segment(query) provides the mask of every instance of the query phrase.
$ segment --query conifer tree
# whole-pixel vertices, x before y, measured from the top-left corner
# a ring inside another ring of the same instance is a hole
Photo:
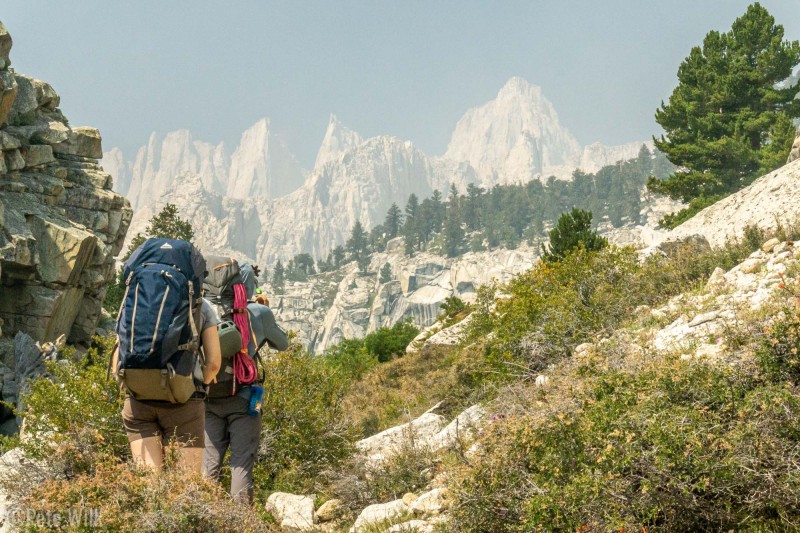
[[[384,227],[387,239],[391,239],[397,237],[402,226],[402,213],[396,203],[392,203],[388,211],[383,225]]]
[[[346,244],[346,249],[349,255],[349,259],[352,261],[358,261],[364,256],[368,254],[368,239],[366,234],[360,221],[356,221],[351,231],[351,235]]]
[[[458,192],[454,184],[451,187],[447,207],[444,231],[444,242],[445,252],[448,257],[454,257],[460,252],[464,238],[464,231],[462,227],[461,214],[461,210],[459,206],[459,197]]]
[[[403,225],[403,234],[406,254],[411,255],[417,247],[419,243],[419,233],[418,229],[419,219],[419,205],[417,196],[412,193],[409,197],[405,209],[405,221]]]
[[[550,240],[549,247],[542,245],[541,250],[541,257],[543,261],[550,263],[559,261],[570,251],[579,247],[591,251],[600,250],[609,244],[606,239],[598,235],[591,227],[592,213],[575,208],[570,212],[565,212],[560,216],[556,226],[549,233]]]
[[[392,271],[391,266],[387,261],[382,267],[380,271],[380,283],[388,283],[392,278]]]
[[[284,293],[285,287],[285,270],[283,264],[279,258],[273,270],[272,282],[271,283],[273,289],[276,293],[280,294]]]
[[[346,255],[345,250],[341,245],[337,245],[331,252],[332,257],[332,261],[334,268],[339,268],[342,264],[344,260]]]
[[[800,89],[800,80],[784,84],[800,61],[800,42],[784,40],[784,28],[757,2],[748,7],[746,13],[734,22],[730,31],[723,33],[712,31],[707,34],[702,45],[693,48],[678,70],[679,82],[666,104],[662,102],[655,118],[666,134],[654,139],[656,146],[679,168],[666,180],[651,179],[648,183],[649,190],[691,203],[688,209],[663,221],[665,225],[674,226],[717,199],[744,187],[761,174],[771,171],[784,163],[795,134],[792,120],[800,115],[800,101],[794,99]]]
[[[467,184],[467,193],[463,207],[463,219],[466,224],[468,230],[474,231],[480,228],[482,224],[480,218],[482,196],[484,192],[484,190],[472,183]]]
[[[438,233],[442,228],[446,214],[446,208],[442,200],[442,193],[438,190],[434,190],[430,199],[429,212],[430,217],[429,232],[427,233]]]

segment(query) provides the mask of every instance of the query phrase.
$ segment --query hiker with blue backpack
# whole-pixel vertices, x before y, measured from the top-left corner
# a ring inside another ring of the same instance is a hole
[[[150,238],[134,251],[124,265],[125,291],[117,319],[118,346],[111,361],[116,375],[126,392],[122,416],[134,459],[141,464],[157,469],[162,465],[165,446],[174,441],[179,444],[179,463],[189,471],[199,473],[204,445],[205,425],[204,401],[208,386],[215,378],[221,365],[220,346],[217,328],[218,320],[215,310],[201,295],[206,263],[199,251],[187,241],[158,238]]]
[[[259,351],[265,344],[281,352],[289,347],[288,336],[277,324],[270,307],[250,301],[255,290],[255,276],[251,266],[245,263],[241,265],[234,259],[225,257],[208,257],[208,272],[204,285],[205,295],[216,307],[222,321],[218,327],[223,365],[216,382],[210,386],[206,403],[205,436],[205,449],[203,453],[202,472],[210,478],[218,481],[222,463],[226,453],[230,449],[231,479],[231,496],[241,502],[252,503],[254,494],[253,471],[260,441],[262,414],[261,406],[264,392],[258,370]]]

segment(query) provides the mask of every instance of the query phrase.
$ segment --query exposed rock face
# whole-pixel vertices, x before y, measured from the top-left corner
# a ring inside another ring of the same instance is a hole
[[[325,165],[326,163],[339,160],[343,154],[361,144],[363,141],[360,135],[342,124],[335,115],[331,114],[329,124],[316,158],[314,169],[318,169]]]
[[[363,510],[357,519],[352,530],[355,533],[378,530],[390,523],[398,520],[409,514],[410,510],[403,500],[399,499],[388,503],[370,505]]]
[[[114,147],[110,151],[103,154],[102,163],[104,170],[114,177],[114,190],[123,196],[127,195],[131,185],[133,164],[125,160],[122,151],[118,148]]]
[[[747,226],[755,226],[767,230],[775,230],[779,223],[786,225],[796,222],[800,217],[800,203],[793,200],[800,195],[800,159],[794,161],[758,179],[747,187],[723,199],[703,210],[668,234],[671,239],[699,235],[704,236],[713,247],[721,246],[729,239],[742,237]]]
[[[525,183],[538,177],[558,173],[581,155],[580,145],[567,129],[562,126],[552,105],[542,94],[541,89],[520,78],[511,78],[499,92],[496,99],[480,107],[469,110],[457,124],[444,158],[455,161],[467,161],[475,168],[484,186],[490,186],[494,184]]]
[[[288,149],[285,143],[271,131],[269,119],[262,119],[243,133],[238,147],[231,157],[230,171],[227,182],[227,196],[234,198],[245,199],[254,197],[275,198],[283,196],[295,190],[302,185],[305,179],[305,173]]]
[[[206,190],[217,193],[224,193],[229,169],[229,158],[222,144],[215,146],[199,141],[195,141],[187,130],[180,130],[167,134],[162,141],[155,133],[151,135],[147,145],[139,149],[130,171],[130,184],[127,191],[127,196],[135,210],[141,207],[152,205],[156,199],[180,190],[183,184],[182,176],[189,175],[199,176]],[[103,163],[111,168],[126,167],[118,161],[120,156],[115,152],[106,156]]]
[[[37,340],[53,340],[63,334],[72,342],[87,341],[94,332],[99,315],[107,281],[113,277],[115,256],[119,253],[131,216],[128,201],[112,191],[112,178],[97,163],[102,155],[100,133],[94,128],[70,126],[58,107],[61,99],[49,84],[14,72],[8,68],[8,52],[11,42],[4,28],[0,25],[0,200],[0,319],[3,323],[3,334],[10,335],[22,330]]]
[[[516,250],[497,250],[489,252],[471,252],[457,258],[447,258],[430,253],[421,253],[407,258],[393,240],[387,247],[390,252],[373,254],[368,274],[359,273],[354,263],[341,270],[336,277],[329,275],[311,278],[308,282],[287,284],[286,294],[270,298],[278,321],[286,327],[298,331],[299,340],[318,354],[345,338],[360,338],[382,326],[390,326],[409,317],[418,326],[423,328],[434,324],[441,311],[440,306],[448,296],[455,295],[467,301],[474,301],[478,287],[495,281],[506,282],[517,274],[532,267],[536,254],[533,248],[524,247]],[[378,272],[385,263],[391,264],[393,280],[381,284]]]
[[[627,160],[636,158],[642,146],[646,146],[651,152],[654,150],[654,145],[651,139],[643,142],[634,142],[613,146],[604,145],[598,142],[593,143],[584,147],[580,160],[577,167],[583,171],[589,173],[594,173],[600,170],[603,166],[611,165],[621,160]]]

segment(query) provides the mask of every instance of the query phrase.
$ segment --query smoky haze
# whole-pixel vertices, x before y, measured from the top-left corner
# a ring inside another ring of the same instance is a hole
[[[680,0],[667,2],[562,0],[558,1],[340,2],[275,2],[143,1],[133,2],[5,0],[1,16],[15,42],[11,57],[17,71],[49,81],[61,95],[64,111],[74,124],[100,127],[106,149],[119,145],[130,159],[151,133],[188,128],[195,138],[235,146],[242,131],[264,115],[270,117],[273,127],[307,168],[311,166],[331,112],[364,136],[388,134],[411,140],[430,155],[443,154],[457,120],[468,109],[490,100],[511,76],[520,76],[539,86],[554,105],[562,122],[582,144],[599,141],[609,145],[648,138],[660,130],[652,117],[661,100],[668,97],[676,83],[677,66],[710,29],[727,31],[735,18],[743,14],[749,2]],[[795,0],[761,2],[786,29],[786,38],[800,39],[800,21]]]

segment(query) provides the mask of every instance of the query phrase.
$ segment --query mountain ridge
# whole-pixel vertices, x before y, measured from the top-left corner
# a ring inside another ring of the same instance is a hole
[[[131,164],[117,148],[104,153],[103,165],[120,176],[117,189],[126,193],[136,211],[129,235],[142,231],[157,207],[171,201],[196,228],[210,223],[232,228],[230,234],[248,234],[235,240],[255,243],[245,249],[233,247],[231,242],[209,238],[218,232],[201,230],[200,245],[210,251],[234,249],[246,257],[270,264],[280,257],[286,259],[305,251],[318,258],[336,245],[343,244],[351,227],[357,220],[368,230],[380,222],[391,203],[403,204],[412,192],[423,199],[435,190],[445,193],[452,183],[463,193],[470,182],[489,189],[496,184],[522,183],[552,175],[565,180],[582,165],[589,172],[620,159],[635,157],[644,141],[611,147],[596,143],[583,148],[559,122],[557,114],[539,87],[514,77],[501,88],[495,100],[467,111],[456,127],[447,153],[430,157],[411,142],[387,135],[364,138],[331,114],[312,170],[303,170],[280,137],[271,132],[269,118],[262,118],[243,133],[239,145],[230,157],[224,145],[194,140],[186,129],[160,136],[153,134]],[[259,215],[258,223],[245,227],[241,213],[212,212],[210,217],[198,217],[199,210],[184,209],[185,195],[178,192],[188,174],[197,174],[206,190],[227,198],[251,201]],[[504,121],[511,125],[498,137],[483,143],[474,140],[483,132]]]

